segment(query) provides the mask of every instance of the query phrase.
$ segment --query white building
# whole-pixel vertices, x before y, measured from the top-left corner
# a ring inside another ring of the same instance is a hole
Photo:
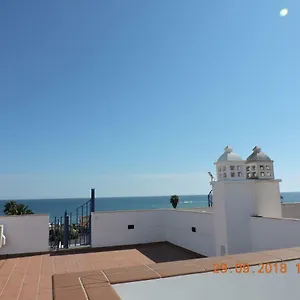
[[[237,154],[233,152],[231,147],[226,147],[224,152],[216,162],[217,181],[212,181],[213,193],[213,206],[215,237],[216,255],[221,255],[248,252],[252,251],[251,228],[251,217],[259,216],[273,218],[282,218],[282,210],[279,185],[280,180],[274,179],[273,161],[265,154],[261,152],[261,148],[256,146],[253,150],[253,152],[245,161]]]

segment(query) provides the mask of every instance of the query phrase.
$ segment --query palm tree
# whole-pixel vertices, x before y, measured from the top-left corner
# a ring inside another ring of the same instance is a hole
[[[174,209],[176,209],[176,208],[178,204],[180,199],[178,195],[172,195],[170,199],[170,203],[171,203]]]
[[[3,212],[7,215],[14,215],[16,211],[17,205],[18,204],[14,201],[9,201],[4,205],[4,209]]]
[[[18,204],[14,201],[8,201],[4,206],[4,210],[3,212],[7,215],[24,215],[33,214],[32,210],[28,209],[28,206],[26,206],[23,204]]]

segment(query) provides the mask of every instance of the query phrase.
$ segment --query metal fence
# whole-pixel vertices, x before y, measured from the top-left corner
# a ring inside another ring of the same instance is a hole
[[[91,245],[91,230],[92,226],[91,217],[91,213],[95,211],[95,189],[91,189],[91,196],[90,200],[78,207],[75,214],[72,213],[68,214],[67,209],[64,213],[64,216],[59,217],[55,217],[53,222],[49,224],[49,248],[52,250],[66,249],[81,246],[86,246]]]

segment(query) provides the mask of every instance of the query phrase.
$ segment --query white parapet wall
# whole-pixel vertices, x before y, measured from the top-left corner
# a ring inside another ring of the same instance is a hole
[[[165,241],[164,228],[163,222],[165,217],[164,217],[167,212],[166,210],[147,210],[143,211],[129,211],[107,212],[98,212],[92,213],[92,247],[102,247],[137,244]]]
[[[48,251],[49,239],[49,215],[40,215],[32,214],[34,215],[14,216],[0,216],[0,225],[4,225],[4,234],[6,238],[6,243],[0,250],[0,255],[8,254],[12,254],[31,253]]]
[[[297,203],[283,203],[282,206],[282,214],[284,218],[289,218],[300,219],[300,204],[299,202]]]
[[[296,247],[300,246],[300,219],[277,218],[257,217],[252,217],[250,221],[251,225],[252,247],[252,252],[258,251],[278,249],[285,248]]]
[[[92,213],[92,247],[102,247],[138,244],[167,241],[184,248],[204,255],[211,256],[215,256],[214,238],[213,217],[213,213],[206,213],[168,209],[161,209],[157,210],[133,211],[111,212],[98,212]]]
[[[215,256],[214,229],[213,214],[194,211],[188,211],[172,210],[168,212],[165,222],[166,241],[184,248],[206,256]]]

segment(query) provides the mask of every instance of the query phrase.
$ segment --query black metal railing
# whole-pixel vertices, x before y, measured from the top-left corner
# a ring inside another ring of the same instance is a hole
[[[211,190],[208,195],[208,207],[212,207],[213,203],[213,190]]]
[[[66,249],[70,247],[83,246],[91,245],[91,231],[92,227],[91,220],[91,213],[95,211],[95,189],[91,189],[91,199],[77,208],[74,215],[71,211],[69,215],[66,209],[64,217],[54,218],[54,222],[49,225],[49,245],[50,249],[57,250],[62,248]]]
[[[64,218],[62,217],[55,217],[52,223],[49,224],[49,245],[50,249],[54,249],[57,250],[60,248],[62,248],[63,238],[63,234],[64,222],[63,224]]]

